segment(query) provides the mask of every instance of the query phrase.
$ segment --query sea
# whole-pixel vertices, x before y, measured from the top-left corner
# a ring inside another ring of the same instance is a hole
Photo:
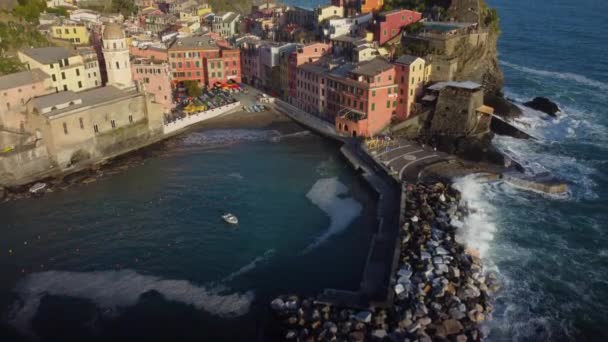
[[[18,340],[20,336],[41,340],[146,335],[215,341],[259,341],[267,324],[267,304],[276,295],[286,293],[315,294],[327,287],[353,289],[358,286],[374,221],[374,201],[368,190],[342,160],[335,145],[308,133],[284,136],[273,130],[227,130],[194,131],[179,138],[172,148],[140,165],[92,184],[75,187],[38,198],[0,204],[0,275],[0,310],[4,340]],[[515,123],[537,139],[525,141],[497,136],[493,142],[504,152],[521,162],[530,174],[550,172],[569,184],[568,195],[550,196],[519,190],[505,183],[483,184],[466,177],[455,183],[473,210],[458,235],[461,242],[480,251],[487,270],[497,271],[503,286],[496,296],[493,318],[483,326],[488,341],[608,341],[608,97],[608,19],[608,2],[601,0],[487,0],[490,6],[497,8],[501,19],[500,65],[505,75],[505,96],[520,102],[542,95],[556,101],[562,110],[556,119],[522,106],[523,114]],[[219,216],[230,211],[240,219],[238,227],[225,224]],[[326,1],[286,0],[290,4],[313,7]]]
[[[140,164],[90,184],[78,185],[34,198],[0,204],[1,231],[0,286],[1,340],[65,341],[147,336],[169,340],[238,341],[263,340],[269,324],[269,303],[276,296],[284,294],[316,295],[326,288],[358,290],[371,237],[375,230],[375,201],[368,188],[343,160],[338,145],[306,131],[288,134],[266,129],[203,129],[175,138],[162,150]],[[230,212],[238,217],[238,225],[227,224],[220,216]]]

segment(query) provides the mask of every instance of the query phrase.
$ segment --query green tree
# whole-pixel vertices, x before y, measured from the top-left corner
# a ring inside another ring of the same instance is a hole
[[[4,75],[13,73],[25,70],[25,66],[16,58],[15,57],[7,56],[8,57],[4,57],[0,58],[0,75]]]
[[[43,0],[18,0],[18,4],[13,10],[13,14],[18,17],[24,19],[29,22],[37,22],[41,12],[43,12],[46,8],[46,2]]]
[[[197,81],[187,80],[189,81],[184,81],[184,86],[186,87],[188,96],[192,97],[196,97],[201,94],[201,89]]]

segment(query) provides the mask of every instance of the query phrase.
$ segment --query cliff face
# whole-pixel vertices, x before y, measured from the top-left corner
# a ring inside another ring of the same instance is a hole
[[[504,79],[498,63],[498,58],[497,45],[499,34],[498,21],[498,17],[495,10],[491,9],[486,5],[484,0],[452,0],[446,14],[447,19],[463,22],[477,22],[481,28],[487,32],[487,37],[484,43],[479,45],[464,44],[459,47],[456,52],[458,59],[458,70],[455,76],[456,80],[472,80],[483,84],[488,95],[499,95],[504,84]]]

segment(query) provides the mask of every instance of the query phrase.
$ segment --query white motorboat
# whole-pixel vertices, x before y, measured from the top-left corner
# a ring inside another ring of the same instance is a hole
[[[238,224],[238,218],[234,215],[230,213],[226,213],[228,214],[222,215],[222,217],[224,220],[226,222],[230,224],[234,224],[234,225]]]

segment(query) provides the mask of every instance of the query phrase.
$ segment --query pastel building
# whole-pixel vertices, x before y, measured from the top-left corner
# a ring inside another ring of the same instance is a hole
[[[399,95],[399,101],[397,105],[396,117],[402,120],[406,119],[415,113],[414,105],[417,99],[423,95],[424,85],[426,81],[425,77],[426,69],[425,60],[419,57],[407,55],[403,55],[394,61],[396,72]]]
[[[403,28],[422,19],[422,14],[418,12],[404,9],[395,9],[397,10],[388,11],[379,13],[372,29],[374,33],[374,40],[379,42],[381,45],[398,36]]]
[[[227,42],[211,34],[181,38],[175,41],[169,49],[169,61],[172,72],[173,83],[181,82],[190,80],[199,82],[200,85],[204,85],[211,86],[217,82],[224,83],[230,80],[237,82],[241,82],[241,56],[240,51],[232,46]]]
[[[298,67],[304,64],[314,62],[318,60],[323,56],[331,53],[332,46],[328,43],[314,43],[299,47],[289,55],[288,62],[288,78],[290,102],[293,102],[297,97],[297,87]]]
[[[171,81],[171,71],[168,62],[154,60],[143,58],[134,58],[131,62],[131,67],[133,80],[138,84],[139,88],[148,94],[153,102],[160,104],[166,112],[170,111],[173,107]]]
[[[55,92],[50,76],[39,69],[31,70],[0,76],[0,127],[23,131],[24,130],[25,118],[22,113],[25,108],[26,103],[32,98]]]
[[[361,13],[366,13],[377,12],[381,10],[383,6],[384,2],[383,0],[361,0]]]
[[[344,7],[337,6],[329,4],[331,5],[326,5],[317,7],[314,11],[315,19],[316,23],[319,24],[326,20],[331,18],[344,17]]]
[[[370,136],[378,133],[390,124],[393,115],[396,111],[398,98],[395,67],[384,58],[377,58],[356,64],[330,58],[325,58],[315,62],[302,65],[298,68],[297,89],[297,100],[296,104],[299,108],[335,124],[337,131],[354,136]]]
[[[50,76],[52,81],[52,85],[56,91],[80,91],[99,86],[101,86],[101,81],[99,67],[96,56],[92,51],[84,50],[83,55],[79,54],[76,50],[69,49],[62,47],[46,47],[42,48],[35,48],[22,50],[18,52],[18,56],[21,62],[26,64],[29,70],[39,69]]]
[[[212,31],[217,33],[223,37],[230,37],[234,35],[238,32],[238,23],[241,17],[239,14],[232,12],[228,12],[222,15],[217,15],[213,17]]]
[[[390,124],[392,117],[396,110],[398,94],[395,79],[396,75],[394,66],[381,57],[360,63],[343,77],[330,77],[328,85],[330,91],[328,101],[328,110],[336,116],[335,123],[337,130],[354,136],[370,136],[378,133]]]
[[[74,22],[72,23],[68,22],[64,22],[63,24],[51,26],[50,32],[52,38],[57,39],[65,40],[70,42],[76,45],[88,45],[90,40],[90,36],[88,28],[83,24]]]

